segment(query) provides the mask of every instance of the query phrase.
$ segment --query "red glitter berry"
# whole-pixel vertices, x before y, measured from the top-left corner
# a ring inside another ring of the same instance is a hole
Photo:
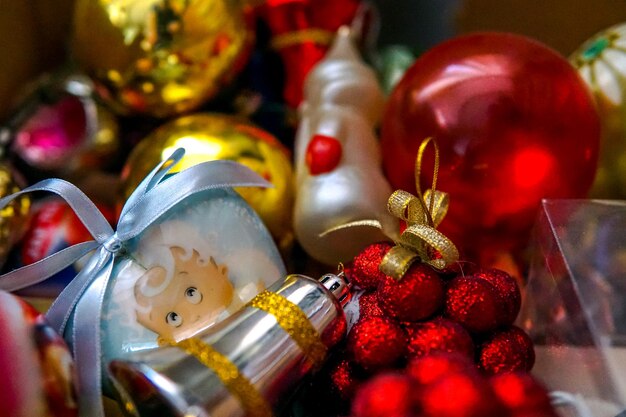
[[[363,289],[376,289],[381,281],[385,278],[385,274],[379,270],[379,266],[383,258],[393,245],[388,242],[379,242],[368,246],[354,258],[351,274],[352,279],[356,285]]]
[[[491,269],[482,269],[472,275],[485,280],[493,285],[500,299],[500,304],[499,325],[511,325],[515,320],[519,312],[521,304],[521,293],[517,281],[510,275],[506,272],[498,269],[493,268]]]
[[[333,365],[329,372],[331,383],[331,389],[337,393],[343,399],[348,399],[352,398],[361,381],[355,374],[354,366],[348,360],[344,359]]]
[[[503,330],[497,331],[481,344],[478,361],[480,368],[489,374],[497,374],[505,372],[524,371],[530,371],[534,365],[535,357],[533,343],[527,334],[521,329],[515,326],[511,326]]]
[[[445,311],[446,317],[458,322],[471,332],[478,333],[483,333],[495,330],[499,324],[500,302],[498,295],[494,287],[488,281],[472,276],[458,277],[450,281],[446,292]]]
[[[406,368],[406,373],[410,376],[418,383],[422,385],[430,384],[443,376],[454,373],[465,373],[478,375],[478,369],[473,362],[465,356],[458,353],[446,353],[441,352],[437,353],[433,353],[423,357],[417,357],[410,360]]]
[[[474,344],[472,339],[468,332],[459,324],[453,321],[443,318],[438,318],[431,321],[409,325],[405,329],[408,335],[408,357],[419,357],[436,352],[455,352],[464,355],[473,361],[474,355]]]
[[[506,409],[500,402],[486,380],[477,374],[471,373],[458,373],[453,372],[442,376],[430,384],[423,387],[421,401],[422,412],[420,415],[424,417],[471,417],[506,416]]]
[[[429,317],[439,311],[443,304],[444,298],[444,291],[442,279],[429,267],[423,264],[414,264],[399,281],[391,277],[385,277],[377,290],[379,305],[384,313],[401,321],[415,322]]]
[[[374,377],[359,388],[352,403],[352,410],[351,417],[409,417],[413,415],[412,411],[413,405],[414,389],[412,388],[410,378],[404,375],[396,373],[383,373]]]
[[[376,292],[366,292],[359,297],[359,317],[365,318],[375,316],[383,316],[384,314],[378,304],[378,297]]]
[[[386,317],[375,316],[361,319],[352,327],[347,339],[347,351],[356,363],[366,370],[371,371],[392,366],[405,354],[406,348],[406,335],[402,327],[392,320]]]
[[[510,417],[557,417],[558,415],[552,406],[548,393],[545,388],[528,373],[515,372],[500,374],[495,376],[490,379],[491,386],[501,402],[508,408]]]

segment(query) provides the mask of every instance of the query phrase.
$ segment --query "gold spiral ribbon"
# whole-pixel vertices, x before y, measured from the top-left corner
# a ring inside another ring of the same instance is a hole
[[[296,31],[288,32],[274,36],[271,41],[271,47],[277,50],[283,49],[287,47],[308,42],[313,42],[320,45],[329,45],[333,40],[335,33],[331,31],[315,28],[309,28]]]
[[[273,413],[272,408],[254,386],[225,355],[217,351],[210,345],[197,338],[190,338],[174,343],[174,346],[181,348],[194,357],[205,366],[213,371],[230,393],[239,400],[246,412],[246,415],[252,417],[272,417]]]
[[[385,255],[379,267],[382,272],[396,279],[401,279],[415,260],[420,259],[438,269],[444,268],[458,259],[459,253],[453,242],[436,229],[447,213],[450,198],[446,192],[436,191],[436,185],[439,167],[439,149],[436,142],[430,136],[420,144],[416,160],[415,171],[415,179],[417,196],[402,190],[395,191],[388,200],[387,208],[392,215],[406,222],[407,227],[396,241],[396,245]],[[434,146],[435,152],[435,160],[432,187],[422,194],[419,180],[421,172],[423,156],[427,147],[431,142]]]
[[[321,340],[320,335],[313,326],[304,312],[296,305],[279,294],[267,291],[263,291],[250,301],[249,305],[255,308],[262,310],[275,317],[277,323],[296,343],[301,349],[314,368],[318,368],[322,365],[327,353],[327,348]]]

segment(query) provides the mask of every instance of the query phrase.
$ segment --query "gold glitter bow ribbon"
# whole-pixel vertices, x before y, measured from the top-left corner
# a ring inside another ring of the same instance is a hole
[[[439,166],[439,149],[436,142],[430,137],[422,142],[418,151],[415,168],[415,179],[417,196],[402,190],[395,191],[389,198],[387,207],[389,212],[396,217],[406,222],[407,226],[398,239],[395,246],[384,256],[379,268],[382,272],[396,279],[401,279],[414,261],[418,258],[438,269],[444,268],[458,259],[459,253],[453,242],[436,229],[447,213],[450,198],[446,192],[436,191],[436,184]],[[432,187],[422,194],[419,180],[420,176],[423,155],[429,143],[434,144],[435,152],[435,162]]]

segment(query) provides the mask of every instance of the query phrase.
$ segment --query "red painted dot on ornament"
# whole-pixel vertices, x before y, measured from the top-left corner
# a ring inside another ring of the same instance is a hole
[[[534,347],[532,341],[526,333],[518,327],[514,326],[510,326],[503,330],[499,330],[492,335],[481,344],[478,357],[478,361],[480,368],[489,374],[496,374],[508,372],[523,371],[530,371],[534,365],[535,357]]]
[[[468,332],[459,324],[451,320],[443,318],[438,318],[427,322],[414,324],[406,326],[406,330],[408,335],[408,347],[407,354],[408,358],[425,356],[437,352],[442,352],[457,353],[467,357],[468,359],[473,360],[474,356],[474,344],[472,339]]]
[[[346,349],[352,359],[365,370],[371,371],[394,366],[404,355],[406,351],[406,334],[399,324],[386,317],[375,316],[361,319],[354,325],[348,335]]]
[[[339,164],[342,156],[342,144],[335,138],[323,135],[316,134],[312,138],[308,145],[306,150],[305,161],[311,175],[318,175],[330,172]]]
[[[501,306],[499,297],[494,286],[487,281],[477,277],[471,276],[465,277],[458,277],[449,282],[446,293],[445,310],[445,316],[459,323],[471,332],[478,333],[483,333],[495,330],[499,324],[499,317],[501,310]]]
[[[414,264],[400,280],[387,276],[381,283],[377,291],[379,303],[382,311],[390,316],[399,320],[413,322],[430,317],[440,310],[444,302],[444,292],[443,281],[433,269],[424,264]]]
[[[363,289],[376,289],[381,281],[385,279],[385,274],[379,270],[379,266],[383,258],[393,245],[388,242],[380,242],[369,245],[354,258],[351,277],[356,285]]]
[[[547,390],[534,378],[530,374],[523,372],[514,372],[496,375],[490,378],[490,383],[494,391],[502,403],[508,408],[510,417],[527,417],[531,416],[554,417],[558,416],[551,403]]]

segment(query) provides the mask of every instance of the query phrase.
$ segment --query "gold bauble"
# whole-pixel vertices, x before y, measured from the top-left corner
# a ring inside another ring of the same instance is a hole
[[[30,206],[30,200],[28,196],[22,196],[15,199],[0,210],[0,265],[4,264],[8,254],[12,247],[22,236],[26,230],[27,224],[28,214]],[[20,191],[14,171],[6,164],[0,162],[0,199],[14,193]]]
[[[607,29],[597,34],[587,41],[569,58],[587,84],[595,98],[601,118],[603,131],[600,152],[600,159],[595,181],[589,196],[593,198],[616,199],[626,199],[626,24],[620,24]]]
[[[248,55],[254,35],[244,0],[76,0],[72,44],[72,55],[81,66],[98,83],[98,90],[103,99],[121,114],[146,114],[158,117],[164,117],[194,109],[217,94],[223,85],[229,81],[243,65]]]
[[[176,148],[185,148],[184,158],[169,172],[177,172],[202,162],[214,160],[233,160],[248,167],[273,184],[274,188],[240,188],[236,189],[260,216],[282,249],[287,249],[293,240],[292,224],[291,220],[293,204],[293,177],[291,161],[289,152],[275,137],[244,119],[228,115],[213,113],[201,113],[176,119],[162,126],[140,141],[130,154],[122,173],[124,200],[128,197],[145,176],[160,162],[166,159]]]

